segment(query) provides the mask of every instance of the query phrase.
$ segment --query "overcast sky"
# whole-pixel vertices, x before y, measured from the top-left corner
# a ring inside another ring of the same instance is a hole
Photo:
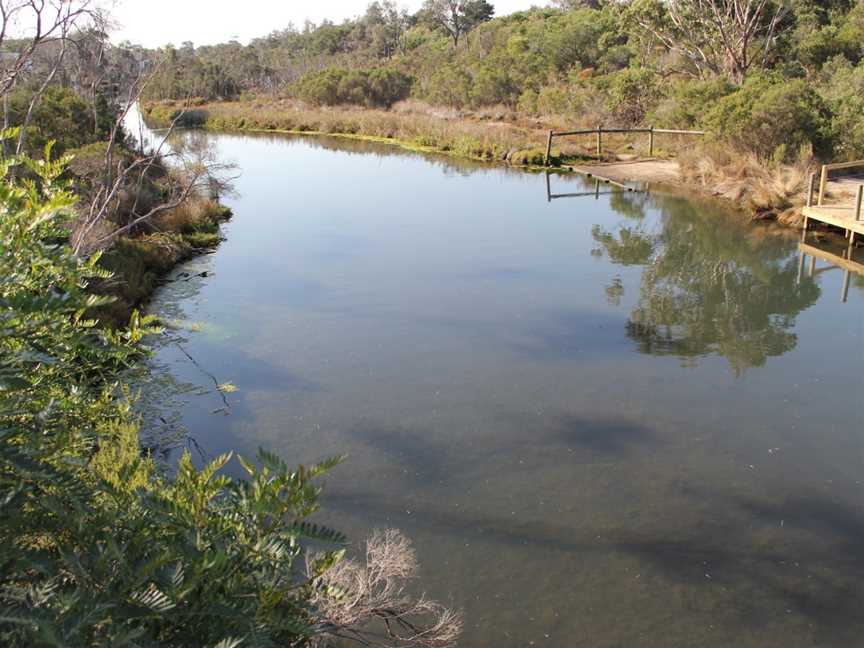
[[[114,35],[114,41],[128,40],[147,46],[156,46],[172,43],[176,45],[188,40],[197,45],[213,44],[235,38],[243,42],[255,37],[264,36],[275,30],[284,28],[291,22],[300,27],[307,18],[317,23],[326,18],[336,22],[361,15],[369,2],[365,0],[118,0],[113,14],[120,27]],[[490,0],[495,7],[497,16],[547,3],[546,0]],[[421,6],[422,0],[404,0],[396,3],[414,12]]]

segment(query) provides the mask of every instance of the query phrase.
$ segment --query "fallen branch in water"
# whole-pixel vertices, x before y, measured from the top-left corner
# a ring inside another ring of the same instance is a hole
[[[227,390],[224,385],[230,385],[230,383],[220,383],[214,375],[202,367],[198,361],[178,342],[174,342],[177,347],[201,372],[209,377],[213,382],[219,395],[224,403],[224,407],[214,411],[217,412],[222,412],[226,415],[231,414],[231,406],[226,396],[226,391],[233,391],[233,389]]]

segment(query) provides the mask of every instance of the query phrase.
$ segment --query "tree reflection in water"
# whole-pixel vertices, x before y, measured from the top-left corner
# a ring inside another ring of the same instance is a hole
[[[744,223],[717,225],[719,218],[729,219],[730,215],[684,199],[621,193],[610,204],[628,220],[614,231],[596,225],[591,233],[598,246],[594,254],[605,254],[614,264],[643,266],[638,300],[628,319],[627,333],[643,354],[678,356],[685,365],[695,365],[699,356],[724,355],[737,376],[747,369],[764,365],[768,357],[781,355],[796,347],[795,317],[816,302],[821,291],[811,277],[798,282],[794,242]],[[617,277],[606,292],[619,300],[624,287]],[[645,217],[647,206],[659,208],[660,216],[656,220]]]

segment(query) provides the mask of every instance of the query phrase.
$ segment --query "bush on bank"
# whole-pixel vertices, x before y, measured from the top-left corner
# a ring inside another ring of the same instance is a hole
[[[818,154],[829,156],[832,152],[833,144],[830,113],[824,101],[806,81],[800,79],[791,81],[779,79],[769,75],[760,75],[749,79],[740,89],[720,99],[705,115],[704,124],[715,139],[726,142],[739,149],[753,152],[766,159],[774,158],[778,161],[786,161],[788,157],[787,151],[794,155],[804,145],[811,145]]]
[[[296,84],[295,91],[301,99],[315,105],[331,105],[350,104],[371,107],[382,107],[387,108],[409,96],[412,82],[412,78],[397,70],[386,68],[352,70],[341,68],[330,68],[305,75]]]

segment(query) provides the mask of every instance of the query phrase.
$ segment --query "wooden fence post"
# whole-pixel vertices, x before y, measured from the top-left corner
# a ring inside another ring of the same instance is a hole
[[[859,185],[857,189],[856,199],[855,206],[855,215],[856,221],[861,221],[864,214],[862,214],[862,203],[864,203],[864,185]]]
[[[654,129],[653,125],[649,127],[649,157],[654,157]]]
[[[597,126],[596,145],[596,152],[598,157],[602,157],[602,124]]]
[[[811,207],[813,206],[814,190],[815,176],[816,176],[815,172],[809,174],[808,179],[808,188],[806,206]]]
[[[826,191],[827,187],[828,173],[828,169],[827,165],[823,165],[821,170],[820,185],[818,199],[818,206],[822,206]]]
[[[550,161],[552,144],[553,134],[554,134],[552,130],[549,130],[548,135],[546,151],[545,158],[545,166],[549,167]]]

